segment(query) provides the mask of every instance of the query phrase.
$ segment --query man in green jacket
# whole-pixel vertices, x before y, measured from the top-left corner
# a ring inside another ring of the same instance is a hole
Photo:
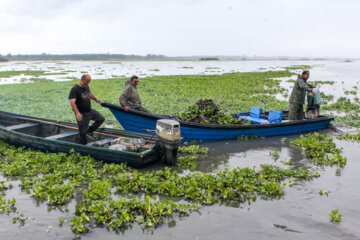
[[[311,92],[314,97],[315,93],[313,90],[313,86],[307,82],[308,79],[310,74],[308,70],[302,71],[302,75],[298,75],[298,77],[294,85],[289,101],[289,112],[288,119],[291,120],[301,120],[304,118],[303,105],[305,101],[305,99],[306,91]]]
[[[130,84],[128,80],[125,84],[125,88],[120,96],[119,100],[121,105],[125,108],[125,111],[129,111],[130,109],[147,112],[151,112],[146,109],[142,107],[142,105],[140,97],[137,91],[137,87],[139,80],[137,76],[132,76],[130,80]]]

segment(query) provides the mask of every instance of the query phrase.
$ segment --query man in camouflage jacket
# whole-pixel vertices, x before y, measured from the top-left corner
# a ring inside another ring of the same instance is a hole
[[[130,80],[125,83],[125,88],[119,98],[120,105],[124,107],[125,111],[129,111],[131,109],[150,113],[150,111],[142,107],[142,103],[139,95],[137,91],[137,87],[139,80],[137,76],[132,76]]]
[[[313,90],[313,86],[307,82],[308,79],[310,74],[308,70],[306,70],[302,72],[302,75],[298,75],[298,77],[294,85],[289,101],[289,112],[288,119],[291,120],[301,120],[304,118],[303,105],[305,101],[306,91],[311,92],[314,97],[315,93]]]

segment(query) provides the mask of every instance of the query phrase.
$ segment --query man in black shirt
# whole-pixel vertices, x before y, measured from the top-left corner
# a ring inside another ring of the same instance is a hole
[[[80,139],[80,144],[87,144],[87,133],[91,134],[94,131],[106,120],[100,113],[93,109],[91,109],[91,98],[98,103],[101,101],[95,97],[90,91],[89,86],[88,86],[91,80],[91,76],[88,74],[84,74],[81,78],[80,82],[73,86],[69,94],[70,103],[72,108],[75,113],[76,119],[78,124]],[[89,124],[90,120],[96,121],[89,128]]]

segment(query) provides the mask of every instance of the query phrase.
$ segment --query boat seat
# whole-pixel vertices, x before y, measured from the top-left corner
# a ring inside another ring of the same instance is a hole
[[[44,138],[47,139],[52,139],[57,140],[72,136],[76,135],[79,133],[77,132],[65,132],[65,133],[54,135]]]
[[[281,123],[283,115],[283,112],[281,111],[270,110],[269,112],[268,119],[268,123]]]
[[[94,142],[92,145],[101,146],[111,142],[113,140],[117,138],[111,137],[109,138],[108,138]]]
[[[241,120],[244,121],[249,121],[254,124],[264,124],[275,123],[279,123],[282,121],[283,113],[284,112],[280,111],[270,110],[268,115],[268,119],[261,119],[262,110],[261,108],[253,107],[252,106],[249,116],[242,116],[240,115],[244,113],[240,113],[239,112],[238,117],[241,117]]]
[[[38,123],[23,123],[25,124],[20,124],[11,126],[5,127],[5,129],[15,131],[13,130],[18,130],[34,126],[41,125]]]
[[[240,113],[239,112],[238,117],[241,117],[241,120],[244,121],[250,121],[252,123],[259,124],[263,123],[267,123],[267,120],[261,119],[262,109],[262,108],[255,107],[251,107],[251,110],[249,116],[241,116],[242,113]]]
[[[263,119],[257,119],[251,118],[250,122],[258,124],[263,124],[280,123],[282,121],[283,113],[284,112],[280,111],[270,110],[268,115],[268,119],[267,120]]]

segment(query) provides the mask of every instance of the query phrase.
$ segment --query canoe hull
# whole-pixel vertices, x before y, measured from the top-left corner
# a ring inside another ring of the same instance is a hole
[[[147,150],[139,153],[123,151],[113,150],[107,148],[83,145],[71,142],[43,138],[15,131],[9,130],[3,127],[0,127],[0,139],[12,145],[18,146],[22,146],[47,152],[60,152],[69,153],[72,149],[76,152],[87,157],[89,155],[99,160],[110,163],[126,163],[131,166],[140,168],[152,163],[160,160],[160,147],[156,144]],[[152,135],[127,132],[120,130],[108,129],[110,130],[104,129],[103,132],[119,135],[126,135],[126,137],[150,137]],[[69,123],[65,123],[70,126],[76,126],[75,124]],[[24,115],[16,115],[20,117]]]

